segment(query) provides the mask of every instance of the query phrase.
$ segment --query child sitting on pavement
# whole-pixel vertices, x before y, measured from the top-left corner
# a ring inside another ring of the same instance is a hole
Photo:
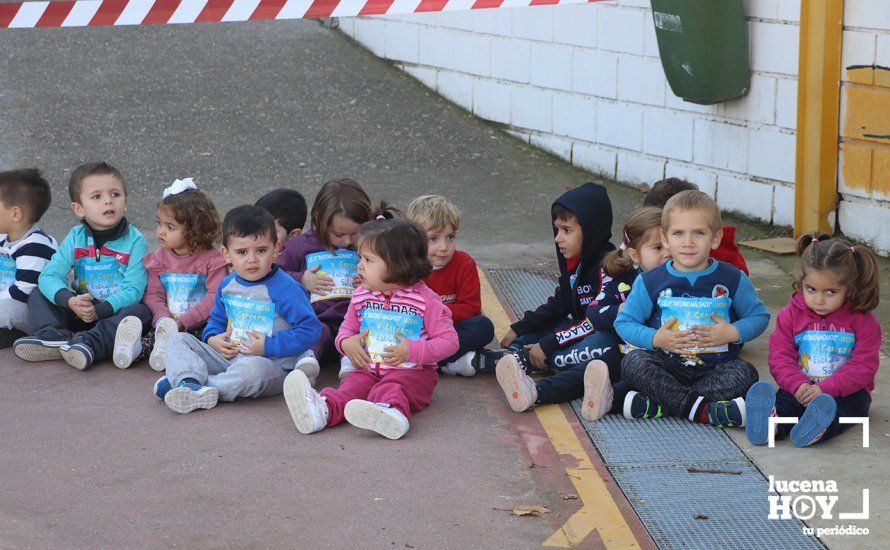
[[[29,332],[27,301],[37,286],[39,275],[58,248],[56,241],[36,225],[51,204],[51,192],[49,184],[35,168],[0,172],[0,349],[10,347],[16,339],[24,336]]]
[[[620,358],[617,336],[613,330],[597,331],[587,317],[588,308],[594,305],[602,289],[601,262],[615,247],[610,243],[612,219],[611,203],[604,186],[589,182],[560,196],[550,208],[560,273],[558,286],[553,297],[534,311],[527,311],[502,340],[501,345],[510,349],[502,351],[503,355],[496,365],[497,378],[512,409],[517,412],[525,411],[537,404],[562,403],[581,397],[584,390],[584,375],[588,364],[597,359],[605,362],[612,382],[618,381],[620,373]],[[528,377],[530,373],[549,369],[557,371],[554,375],[535,381]]]
[[[475,261],[468,253],[455,249],[462,214],[453,203],[438,195],[424,195],[413,200],[407,209],[407,218],[425,229],[428,239],[428,258],[433,268],[432,273],[423,281],[436,293],[450,310],[460,346],[455,354],[439,363],[444,374],[469,377],[475,375],[480,362],[477,353],[494,339],[494,327],[492,321],[482,314],[480,281]]]
[[[82,164],[71,175],[68,188],[72,210],[81,221],[69,233],[40,275],[38,282],[40,292],[32,292],[28,302],[30,326],[34,332],[33,336],[18,339],[14,345],[14,354],[27,361],[44,361],[62,359],[75,368],[82,370],[89,368],[94,362],[111,356],[117,327],[125,317],[134,316],[144,325],[152,318],[149,310],[141,301],[147,282],[147,273],[142,262],[148,246],[140,232],[124,218],[127,205],[127,188],[119,170],[103,162]],[[72,271],[74,276],[72,288],[67,284]]]
[[[615,327],[623,340],[637,348],[626,355],[622,362],[622,377],[636,390],[628,393],[624,401],[624,416],[629,419],[657,418],[665,414],[720,427],[742,427],[745,422],[744,394],[758,379],[756,367],[738,357],[742,344],[755,338],[766,329],[770,316],[747,276],[734,266],[711,259],[708,254],[721,243],[722,229],[720,211],[713,199],[703,192],[686,190],[669,199],[662,212],[662,237],[673,259],[659,267],[638,276],[624,306],[615,320]]]
[[[235,272],[223,279],[216,291],[214,305],[200,341],[187,332],[178,332],[171,336],[165,352],[167,375],[156,382],[153,392],[177,413],[188,413],[198,408],[207,409],[215,407],[219,399],[233,401],[239,397],[261,397],[281,395],[285,377],[316,342],[322,328],[310,307],[305,292],[299,284],[274,264],[279,250],[274,220],[266,210],[255,206],[240,206],[228,212],[223,221],[223,253]],[[319,372],[315,363],[312,373]]]

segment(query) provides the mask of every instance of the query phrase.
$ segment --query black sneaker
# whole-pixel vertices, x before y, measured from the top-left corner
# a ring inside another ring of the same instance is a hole
[[[67,339],[49,339],[36,336],[28,336],[17,339],[13,344],[13,351],[16,356],[25,361],[34,362],[60,360],[61,356],[60,350],[61,346],[69,344]]]
[[[60,347],[60,356],[71,366],[80,370],[86,370],[92,365],[94,358],[92,350],[83,342],[79,342],[72,344]]]
[[[706,411],[709,422],[714,426],[719,428],[736,427],[745,427],[745,400],[740,397],[732,400],[712,402],[708,404]]]
[[[483,349],[477,352],[472,360],[472,365],[476,370],[477,373],[495,373],[495,368],[498,361],[506,354],[513,352],[515,350],[502,348],[500,349]]]
[[[648,397],[636,391],[631,391],[625,396],[623,414],[626,419],[655,419],[663,417],[662,407]]]
[[[0,328],[0,349],[4,349],[12,346],[16,340],[25,336],[25,333],[15,329],[4,328]]]

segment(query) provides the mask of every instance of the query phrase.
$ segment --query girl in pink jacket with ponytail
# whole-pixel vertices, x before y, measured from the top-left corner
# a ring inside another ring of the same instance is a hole
[[[746,429],[749,442],[763,446],[769,439],[769,416],[799,418],[795,425],[779,424],[775,435],[782,439],[789,434],[793,444],[798,447],[805,447],[838,435],[852,425],[839,423],[839,417],[867,417],[879,361],[879,353],[882,335],[879,323],[871,313],[879,304],[879,269],[875,255],[869,249],[820,233],[803,235],[798,242],[801,275],[795,283],[790,303],[779,312],[775,331],[770,338],[769,364],[771,373],[779,386],[778,392],[767,382],[758,382],[751,387],[746,398],[747,420]]]

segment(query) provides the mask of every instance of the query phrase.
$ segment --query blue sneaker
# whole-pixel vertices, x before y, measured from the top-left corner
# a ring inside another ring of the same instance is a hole
[[[708,404],[706,412],[710,424],[718,428],[737,427],[743,427],[746,423],[746,410],[744,398],[739,397],[732,400],[712,402]]]
[[[197,383],[182,381],[174,388],[168,391],[164,396],[164,400],[168,407],[174,411],[183,414],[191,412],[197,409],[209,409],[214,408],[217,404],[219,396],[219,391],[215,388],[201,385]]]
[[[793,445],[800,448],[808,446],[818,442],[835,419],[837,410],[836,402],[832,396],[823,393],[818,395],[807,405],[804,413],[791,431],[790,436]]]
[[[160,378],[156,381],[154,385],[153,394],[160,399],[164,399],[166,395],[172,388],[170,383],[166,376]]]
[[[745,400],[747,422],[745,426],[747,438],[751,444],[760,446],[768,443],[769,433],[769,418],[776,415],[775,405],[776,395],[774,386],[770,382],[761,381],[754,384],[747,393]]]
[[[646,396],[636,391],[629,391],[625,397],[623,407],[623,415],[627,420],[638,419],[657,419],[663,417],[663,411],[662,407]]]

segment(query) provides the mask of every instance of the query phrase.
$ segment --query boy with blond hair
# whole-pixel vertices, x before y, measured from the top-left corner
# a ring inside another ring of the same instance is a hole
[[[665,204],[662,215],[662,240],[674,259],[637,277],[626,302],[615,320],[615,328],[623,340],[639,349],[631,351],[622,361],[622,376],[636,391],[629,392],[624,403],[624,416],[628,418],[657,418],[665,414],[720,427],[740,427],[745,425],[744,394],[758,379],[756,367],[738,357],[742,344],[755,338],[766,329],[770,316],[746,275],[735,266],[709,258],[710,251],[719,246],[722,238],[722,222],[719,208],[712,198],[701,191],[687,190],[674,195]]]
[[[482,314],[480,284],[476,263],[468,253],[456,249],[456,241],[461,221],[461,213],[452,202],[440,195],[425,195],[412,200],[407,212],[407,218],[423,227],[428,237],[428,258],[433,267],[433,273],[423,281],[436,293],[450,310],[459,341],[459,350],[440,364],[443,373],[453,375],[472,376],[480,369],[486,370],[486,362],[478,352],[494,338],[493,322]],[[494,362],[490,362],[489,370],[493,370]]]

